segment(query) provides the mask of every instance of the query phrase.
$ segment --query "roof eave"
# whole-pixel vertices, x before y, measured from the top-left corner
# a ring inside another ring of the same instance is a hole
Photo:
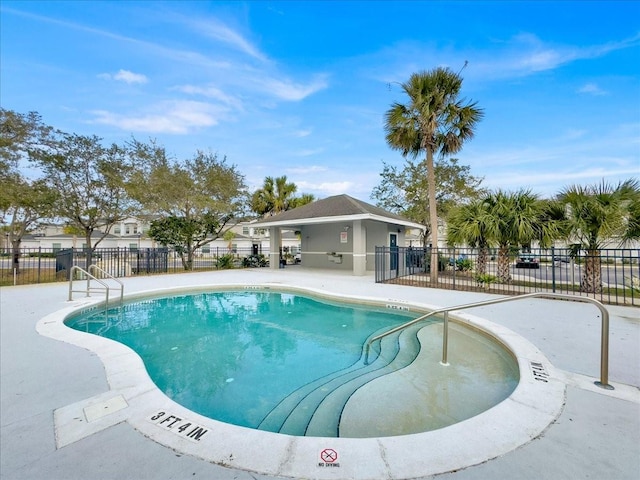
[[[270,227],[293,227],[298,226],[348,222],[359,220],[368,220],[391,224],[404,226],[410,228],[425,229],[422,225],[406,220],[399,219],[369,214],[359,214],[355,215],[346,215],[322,217],[286,220],[278,220],[258,222],[255,226],[267,228]]]

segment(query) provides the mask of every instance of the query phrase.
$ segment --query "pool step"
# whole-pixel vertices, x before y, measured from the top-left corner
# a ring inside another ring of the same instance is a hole
[[[109,311],[100,311],[86,318],[82,323],[78,323],[78,328],[85,327],[88,331],[97,335],[102,335],[104,331],[114,326],[122,321],[122,311],[110,309]]]
[[[376,349],[370,353],[370,365],[364,365],[364,352],[359,360],[350,366],[345,368],[328,374],[304,385],[293,392],[285,398],[275,407],[271,410],[259,425],[258,429],[274,432],[280,432],[283,424],[289,415],[298,405],[302,401],[310,394],[319,389],[328,389],[327,385],[339,378],[345,379],[348,376],[361,371],[365,369],[370,370],[376,368],[380,368],[379,362],[385,363],[383,358],[388,358],[392,355],[395,355],[397,350],[396,341],[390,338],[388,341],[380,342]],[[369,338],[371,338],[387,329],[382,329],[373,333]],[[304,431],[300,435],[304,435]]]
[[[418,331],[425,327],[424,323],[403,329],[397,338],[398,344],[398,352],[394,359],[382,368],[365,374],[347,383],[341,385],[324,398],[317,407],[307,426],[305,436],[330,437],[339,437],[339,425],[342,412],[347,402],[356,390],[372,380],[397,371],[411,364],[420,353],[420,343],[417,337]]]
[[[381,371],[397,356],[399,349],[397,335],[390,335],[382,340],[380,355],[371,363],[359,369],[348,372],[329,381],[309,392],[288,414],[279,431],[281,433],[293,435],[305,435],[308,425],[316,410],[323,400],[337,389],[346,385],[357,385],[355,389],[361,385],[358,379],[364,378],[365,382],[377,376],[376,372]]]
[[[418,354],[420,347],[417,337],[417,332],[426,325],[422,323],[383,338],[379,344],[379,353],[371,351],[369,365],[364,365],[364,357],[356,364],[348,368],[324,377],[297,390],[285,399],[265,417],[259,428],[271,431],[300,436],[337,436],[340,416],[347,401],[358,388],[376,378],[398,370],[410,364]]]

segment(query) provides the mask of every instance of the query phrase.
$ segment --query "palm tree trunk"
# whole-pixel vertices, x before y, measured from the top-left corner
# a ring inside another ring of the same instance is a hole
[[[497,272],[498,280],[502,283],[509,283],[512,279],[510,274],[509,255],[509,245],[500,245],[498,252]]]
[[[587,293],[602,293],[601,268],[601,264],[600,251],[596,249],[597,250],[588,250],[585,260],[585,268],[581,283],[581,291]]]
[[[426,147],[427,153],[426,159],[427,167],[428,197],[429,201],[429,211],[432,247],[431,252],[431,259],[430,282],[435,285],[438,281],[438,223],[436,199],[436,187],[433,157],[433,149],[430,147]]]
[[[487,267],[488,251],[488,247],[484,246],[479,248],[477,260],[477,264],[476,273],[480,275],[485,275]]]

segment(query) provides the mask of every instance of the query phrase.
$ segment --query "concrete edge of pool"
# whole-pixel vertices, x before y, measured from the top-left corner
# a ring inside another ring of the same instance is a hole
[[[176,451],[229,467],[263,474],[299,478],[407,479],[457,470],[481,463],[516,449],[540,435],[561,413],[565,398],[566,379],[532,343],[506,328],[479,317],[458,313],[457,318],[498,338],[515,355],[520,371],[520,381],[514,392],[498,405],[474,417],[442,429],[411,435],[363,439],[343,438],[297,437],[255,430],[223,423],[199,415],[174,402],[161,392],[150,379],[140,357],[128,347],[114,341],[70,329],[63,324],[65,319],[81,310],[98,307],[104,301],[85,299],[41,319],[36,326],[39,334],[84,348],[98,355],[104,366],[110,391],[56,410],[54,416],[57,446],[62,447],[116,424],[125,421],[149,438]],[[252,285],[207,285],[146,291],[126,296],[127,300],[162,294],[230,288],[271,288],[310,294],[331,299],[379,305],[391,304],[425,310],[435,306],[395,300],[333,294],[319,289],[302,288],[282,283]]]

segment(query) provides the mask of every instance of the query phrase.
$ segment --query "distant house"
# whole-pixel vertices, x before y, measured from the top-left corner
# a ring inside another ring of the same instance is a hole
[[[352,271],[354,275],[363,275],[375,269],[375,246],[406,246],[406,233],[424,230],[424,227],[401,216],[343,194],[322,199],[253,223],[254,228],[264,228],[269,230],[270,241],[270,268],[278,268],[284,230],[294,231],[301,239],[301,262],[306,267]]]
[[[255,221],[238,222],[228,228],[235,234],[229,241],[221,237],[213,240],[199,249],[195,254],[203,256],[228,253],[228,251],[242,255],[250,253],[263,254],[268,254],[270,241],[267,229],[254,227]],[[150,225],[150,219],[143,217],[131,217],[115,224],[111,227],[110,231],[99,244],[97,248],[127,248],[133,250],[140,248],[155,248],[160,246],[147,235]],[[84,236],[65,233],[64,226],[56,224],[43,224],[34,233],[23,236],[20,248],[51,250],[56,251],[70,248],[83,249],[87,248]],[[300,251],[300,239],[293,231],[283,232],[283,245],[286,250],[294,255]],[[92,236],[92,242],[103,236],[105,232],[95,231]],[[0,247],[8,248],[8,238],[3,238]]]

